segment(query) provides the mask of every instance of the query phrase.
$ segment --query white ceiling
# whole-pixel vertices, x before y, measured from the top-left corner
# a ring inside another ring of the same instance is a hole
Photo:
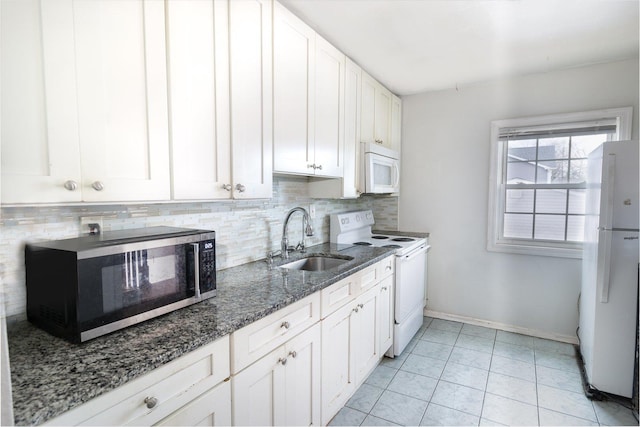
[[[637,57],[639,46],[639,0],[279,0],[288,8],[395,93],[402,95],[452,88],[503,77],[541,72]]]

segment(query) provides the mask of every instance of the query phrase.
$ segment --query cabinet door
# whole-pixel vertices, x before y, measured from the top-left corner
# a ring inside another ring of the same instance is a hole
[[[273,110],[272,106],[273,92],[272,67],[272,0],[229,1],[229,26],[231,111],[232,171],[233,197],[238,199],[253,198],[272,198],[273,147]]]
[[[228,51],[228,9],[226,1],[203,0],[169,0],[167,4],[167,30],[171,133],[172,173],[172,194],[174,199],[215,199],[231,197],[231,160],[229,126]]]
[[[220,384],[197,398],[157,424],[163,426],[227,426],[231,425],[231,387],[229,381]]]
[[[336,311],[322,321],[322,424],[326,425],[344,405],[355,390],[356,385],[355,376],[354,341],[357,335],[356,324],[354,320],[356,303],[354,302],[346,305]]]
[[[361,170],[364,165],[361,157],[360,140],[361,98],[362,69],[347,57],[345,71],[345,133],[343,183],[343,196],[346,198],[356,198],[364,190],[362,180],[360,176]]]
[[[396,96],[392,94],[391,99],[391,106],[390,129],[390,148],[396,151],[400,152],[401,148],[401,125],[402,107],[402,103],[401,99]]]
[[[393,313],[394,303],[393,296],[394,276],[389,276],[378,285],[379,291],[378,323],[379,325],[379,348],[378,353],[380,357],[393,345],[393,332],[394,318]]]
[[[1,2],[1,45],[0,49],[2,130],[1,139],[2,203],[59,202],[77,202],[81,200],[80,152],[79,148],[74,60],[72,4],[67,1],[52,1],[26,0]]]
[[[283,346],[265,356],[236,375],[232,379],[232,391],[233,425],[253,426],[258,425],[266,426],[277,425],[276,420],[283,418],[286,410],[284,393],[286,381],[285,373],[286,361],[286,354]]]
[[[83,200],[91,201],[164,200],[169,198],[170,192],[165,27],[164,3],[152,0],[93,0],[95,1],[73,1],[73,17],[77,79],[77,95],[81,152]]]
[[[334,177],[343,177],[344,121],[345,72],[346,57],[337,49],[319,36],[316,36],[315,47],[315,87],[314,106],[315,116],[314,125],[315,133],[313,151],[314,151],[315,175]]]
[[[390,130],[391,94],[388,90],[378,83],[376,81],[375,106],[375,142],[391,149]]]
[[[314,31],[277,2],[274,11],[273,59],[274,95],[273,103],[274,107],[274,171],[303,174],[313,174],[314,103],[315,37]]]
[[[276,419],[276,425],[300,426],[305,425],[320,425],[321,421],[320,415],[321,381],[321,335],[320,324],[318,323],[288,342],[285,346],[287,356],[285,388],[284,393],[286,397],[285,409],[284,419]]]
[[[380,358],[379,351],[379,335],[377,318],[379,295],[379,284],[360,296],[356,301],[358,309],[354,316],[356,333],[353,347],[354,357],[354,365],[356,369],[355,378],[358,385],[365,379],[378,363]]]
[[[360,138],[361,142],[370,143],[374,143],[376,138],[375,133],[375,114],[376,90],[377,82],[369,75],[366,72],[362,71],[361,100],[361,105]]]

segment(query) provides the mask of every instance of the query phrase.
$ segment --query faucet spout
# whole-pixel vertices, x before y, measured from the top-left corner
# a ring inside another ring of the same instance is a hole
[[[314,232],[308,212],[303,207],[295,207],[290,210],[285,217],[282,236],[281,245],[282,257],[285,259],[289,258],[289,252],[296,249],[304,250],[304,236],[313,236]],[[299,212],[303,214],[302,223],[302,241],[300,242],[294,247],[289,246],[288,239],[288,226],[290,218],[295,212]]]

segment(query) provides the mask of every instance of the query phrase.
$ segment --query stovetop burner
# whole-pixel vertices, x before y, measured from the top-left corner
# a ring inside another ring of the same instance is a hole
[[[404,237],[399,237],[392,239],[392,241],[401,242],[410,242],[415,240],[414,238]]]
[[[367,246],[371,246],[372,244],[368,242],[363,242],[362,241],[353,243],[355,245]]]
[[[389,244],[387,245],[383,245],[383,247],[387,248],[398,249],[403,247],[401,245],[393,244]]]
[[[389,237],[388,236],[380,235],[375,235],[370,237],[373,239],[381,239],[379,240],[389,239]]]

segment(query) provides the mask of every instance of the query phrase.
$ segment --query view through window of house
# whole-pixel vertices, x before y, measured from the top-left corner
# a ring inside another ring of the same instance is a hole
[[[499,120],[491,121],[491,144],[492,154],[489,197],[489,209],[487,235],[487,249],[492,251],[577,258],[581,257],[584,238],[587,166],[589,154],[603,142],[630,139],[633,110],[631,106],[591,111]]]
[[[577,242],[582,242],[584,233],[585,195],[585,188],[587,157],[590,152],[602,143],[611,139],[614,131],[586,135],[546,137],[527,139],[506,139],[505,202],[503,225],[503,236],[507,238]]]

